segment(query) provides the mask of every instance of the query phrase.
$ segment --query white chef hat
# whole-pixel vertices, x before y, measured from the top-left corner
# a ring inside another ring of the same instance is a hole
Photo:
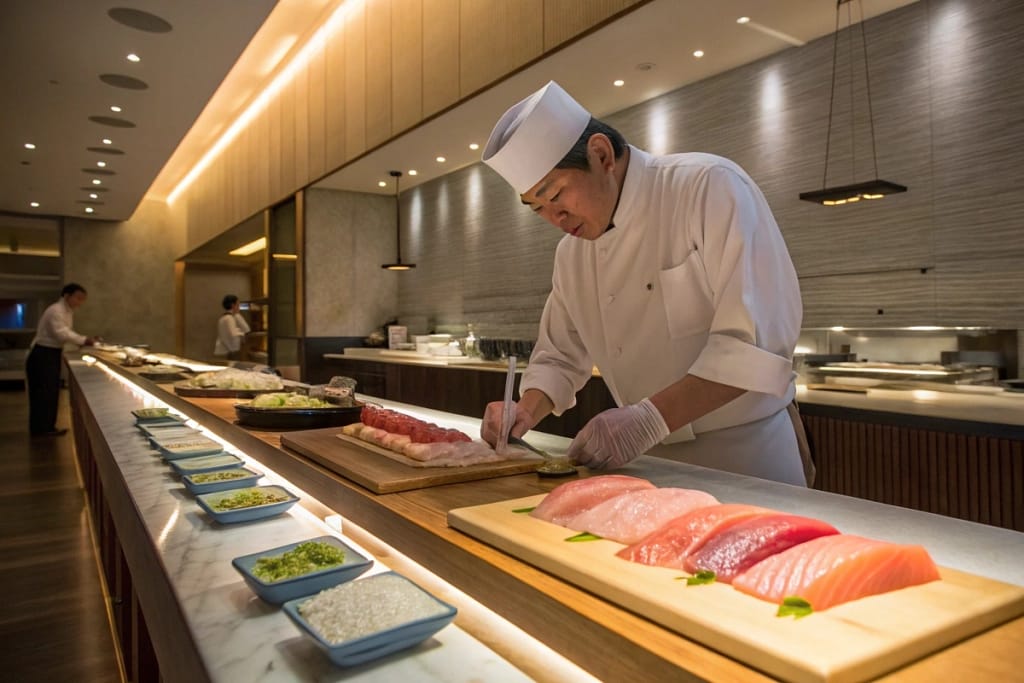
[[[524,193],[551,171],[573,147],[590,121],[591,114],[553,80],[542,88],[507,110],[495,126],[483,151],[482,160],[499,174],[520,194]]]

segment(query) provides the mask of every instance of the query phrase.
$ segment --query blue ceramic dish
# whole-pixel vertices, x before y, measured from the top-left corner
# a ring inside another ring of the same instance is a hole
[[[183,424],[165,425],[158,425],[142,424],[137,426],[150,440],[161,439],[165,440],[173,435],[179,435],[200,434],[199,430],[186,426]]]
[[[218,522],[225,524],[243,522],[272,516],[283,513],[298,501],[298,497],[280,486],[274,485],[243,488],[199,495],[196,499],[201,508]],[[222,501],[248,491],[259,491],[265,493],[273,493],[286,495],[286,499],[276,502],[227,510],[219,510],[215,507]]]
[[[351,580],[362,574],[372,566],[373,562],[334,536],[323,536],[233,559],[232,564],[252,590],[262,599],[272,604],[280,604],[299,597],[313,595],[326,588]],[[340,549],[344,552],[344,560],[341,565],[312,572],[299,576],[268,583],[259,578],[252,573],[258,559],[279,556],[306,542],[318,542],[325,543]]]
[[[182,476],[182,481],[187,490],[194,495],[217,492],[237,488],[252,487],[264,475],[260,473],[243,467],[234,467],[204,472],[196,472]],[[198,482],[194,479],[207,474],[215,474],[219,472],[237,473],[244,476],[236,476],[230,479]]]
[[[142,423],[149,424],[167,421],[181,422],[181,419],[177,416],[170,414],[168,408],[141,408],[130,411],[135,418],[138,425]]]
[[[419,644],[452,622],[457,613],[456,608],[436,598],[408,579],[394,572],[386,572],[347,583],[327,590],[345,592],[345,600],[340,606],[335,617],[342,622],[359,619],[368,608],[359,597],[359,592],[373,596],[373,606],[369,608],[376,612],[385,612],[382,601],[402,601],[409,591],[421,594],[437,605],[437,613],[424,618],[414,618],[399,624],[362,636],[336,643],[329,642],[301,613],[299,608],[308,601],[318,598],[327,591],[316,596],[294,599],[285,603],[283,609],[296,625],[321,648],[332,662],[340,666],[352,666],[364,663]],[[389,581],[387,592],[382,595],[372,582]],[[397,580],[405,584],[390,585]]]
[[[231,454],[224,453],[217,455],[195,457],[168,461],[177,474],[181,476],[224,469],[243,467],[245,463],[242,459]]]

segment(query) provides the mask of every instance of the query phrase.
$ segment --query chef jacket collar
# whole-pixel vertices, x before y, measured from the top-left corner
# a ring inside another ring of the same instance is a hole
[[[619,195],[617,204],[614,210],[608,227],[598,239],[599,241],[612,232],[612,228],[628,229],[630,216],[634,211],[640,189],[641,178],[643,174],[642,169],[648,165],[650,158],[649,154],[629,144],[629,165]]]

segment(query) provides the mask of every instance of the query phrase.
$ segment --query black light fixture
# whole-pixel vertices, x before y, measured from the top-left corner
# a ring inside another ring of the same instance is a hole
[[[874,173],[874,180],[838,186],[827,187],[831,136],[835,95],[840,16],[842,4],[850,4],[855,0],[836,0],[836,21],[833,51],[832,73],[824,174],[821,189],[799,193],[799,199],[828,206],[845,205],[864,200],[880,199],[888,195],[908,191],[907,187],[897,183],[879,179],[878,175],[867,51],[864,25],[863,6],[860,4],[861,11],[860,30],[862,46],[868,115]],[[851,77],[851,129],[853,128],[854,112]],[[848,6],[848,26],[852,42],[852,20]],[[851,142],[855,144],[855,137],[851,131]],[[851,44],[850,59],[852,64],[853,57]]]
[[[405,271],[416,267],[415,264],[403,263],[401,255],[401,229],[400,210],[399,187],[399,179],[402,175],[402,171],[392,170],[388,174],[395,178],[396,223],[396,235],[397,255],[396,262],[383,264],[381,268],[394,271]]]

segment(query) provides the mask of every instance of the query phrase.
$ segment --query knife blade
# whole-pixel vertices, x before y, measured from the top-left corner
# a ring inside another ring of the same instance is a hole
[[[497,453],[504,453],[507,449],[509,434],[514,423],[515,413],[515,408],[512,400],[514,385],[516,365],[516,356],[508,356],[508,365],[505,384],[501,420],[497,444],[496,443],[495,449]]]

